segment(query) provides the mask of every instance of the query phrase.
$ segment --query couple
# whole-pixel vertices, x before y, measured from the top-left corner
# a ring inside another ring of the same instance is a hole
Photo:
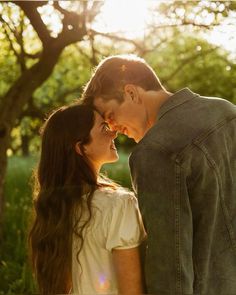
[[[236,107],[224,99],[200,96],[186,88],[172,94],[163,87],[153,70],[144,60],[135,56],[119,55],[106,58],[98,66],[83,92],[83,103],[61,108],[53,113],[46,122],[43,129],[41,158],[38,166],[35,206],[36,215],[30,235],[33,265],[41,294],[71,293],[80,294],[140,294],[144,293],[162,295],[236,295]],[[139,203],[134,195],[99,174],[100,168],[104,163],[117,161],[118,157],[114,144],[117,131],[124,134],[138,142],[129,159],[133,187]],[[141,244],[145,244],[143,254],[144,270],[142,275],[139,249]]]

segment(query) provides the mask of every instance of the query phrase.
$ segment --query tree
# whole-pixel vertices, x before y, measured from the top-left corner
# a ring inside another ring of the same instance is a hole
[[[98,12],[102,2],[95,1],[91,3],[90,1],[77,1],[78,13],[73,12],[61,7],[58,1],[51,3],[51,8],[60,16],[62,23],[62,31],[56,36],[52,36],[50,30],[43,21],[39,11],[41,7],[48,3],[44,1],[12,1],[12,3],[3,3],[8,15],[1,14],[1,21],[6,35],[9,39],[10,46],[15,55],[20,66],[20,73],[8,90],[1,98],[0,103],[0,220],[2,221],[4,206],[4,196],[3,187],[7,164],[7,157],[6,153],[10,143],[10,135],[16,121],[20,116],[26,104],[31,99],[34,92],[51,74],[64,48],[73,43],[82,41],[84,37],[88,35],[88,27]],[[23,33],[25,21],[24,16],[26,16],[31,25],[34,29],[41,43],[41,48],[33,55],[28,54],[24,44],[24,40]],[[14,12],[20,15],[19,21],[14,21],[15,17]],[[18,48],[14,47],[12,40],[17,40]],[[19,11],[15,6],[16,4],[20,9]]]
[[[147,59],[153,66],[157,73],[160,69],[159,77],[169,91],[173,92],[184,87],[188,87],[192,90],[203,95],[223,97],[230,101],[235,102],[236,98],[235,88],[233,87],[236,76],[236,65],[228,56],[228,52],[217,46],[208,43],[206,40],[190,36],[186,36],[182,38],[174,41],[168,42],[165,46],[148,54]]]

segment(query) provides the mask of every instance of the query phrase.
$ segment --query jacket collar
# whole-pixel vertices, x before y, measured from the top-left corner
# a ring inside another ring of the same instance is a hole
[[[199,96],[199,95],[193,92],[188,88],[183,88],[169,97],[169,98],[161,107],[158,114],[157,119],[158,120],[160,120],[167,112],[176,107],[190,100],[195,97]]]

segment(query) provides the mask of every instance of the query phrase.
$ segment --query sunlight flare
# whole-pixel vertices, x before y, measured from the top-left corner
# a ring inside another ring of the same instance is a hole
[[[145,29],[148,17],[148,1],[142,0],[119,0],[121,1],[113,0],[106,0],[102,8],[101,7],[101,12],[97,20],[95,25],[95,29],[107,33],[122,32],[126,34],[133,35],[133,36],[138,35]]]

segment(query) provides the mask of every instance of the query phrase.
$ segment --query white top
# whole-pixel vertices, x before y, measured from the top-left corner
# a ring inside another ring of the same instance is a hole
[[[72,264],[72,281],[73,285],[72,292],[74,294],[118,294],[117,284],[112,261],[112,249],[127,249],[137,247],[145,239],[146,235],[138,206],[137,200],[133,193],[121,188],[114,190],[105,188],[95,191],[92,203],[92,219],[83,236],[84,240],[83,247],[79,255],[79,260],[82,267],[82,273],[76,258],[78,239],[76,243],[76,235],[73,239]]]

